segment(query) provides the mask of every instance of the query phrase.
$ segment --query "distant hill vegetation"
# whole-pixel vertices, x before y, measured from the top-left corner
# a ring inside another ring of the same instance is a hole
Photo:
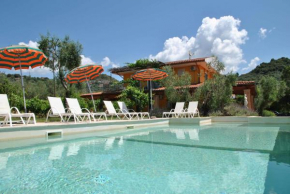
[[[290,66],[290,60],[289,58],[281,57],[283,58],[275,59],[270,59],[272,60],[268,63],[262,62],[264,63],[262,63],[254,69],[248,73],[240,75],[238,78],[238,80],[243,81],[252,81],[259,82],[260,78],[264,76],[270,76],[274,77],[278,80],[281,80],[281,76],[282,72],[285,68],[285,67]]]
[[[37,77],[23,76],[24,78],[25,88],[27,100],[36,96],[40,99],[47,99],[47,96],[52,96],[54,90],[53,85],[53,80],[46,77]],[[0,93],[7,93],[5,94],[13,93],[22,96],[21,82],[21,78],[19,74],[6,74],[0,72]],[[102,74],[91,82],[91,87],[93,92],[99,91],[101,88],[97,87],[101,84],[103,85],[117,82],[119,81],[114,78],[106,74]],[[81,93],[88,93],[88,89],[86,83],[82,83],[80,84],[72,84],[74,92]],[[58,79],[56,79],[56,96],[65,96],[65,91]]]

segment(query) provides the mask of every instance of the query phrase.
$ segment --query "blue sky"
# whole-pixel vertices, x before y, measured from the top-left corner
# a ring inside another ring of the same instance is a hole
[[[290,1],[275,0],[237,1],[224,0],[214,1],[170,0],[140,0],[114,1],[110,0],[102,1],[81,0],[69,1],[61,0],[39,1],[34,0],[24,1],[7,1],[1,2],[0,23],[0,48],[21,43],[32,44],[39,40],[40,35],[49,32],[54,35],[61,37],[68,35],[74,40],[79,41],[83,46],[83,63],[95,62],[101,64],[107,69],[116,66],[123,66],[127,62],[132,62],[141,58],[155,58],[164,62],[169,61],[187,59],[189,50],[195,53],[193,57],[203,57],[215,54],[225,63],[228,71],[235,71],[241,74],[246,73],[262,62],[269,62],[272,58],[289,57],[290,49],[290,11]],[[30,71],[32,76],[53,76],[47,70],[38,68]]]

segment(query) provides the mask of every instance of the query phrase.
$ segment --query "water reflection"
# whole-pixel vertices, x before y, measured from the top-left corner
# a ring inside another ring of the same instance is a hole
[[[51,160],[56,160],[61,159],[64,148],[64,145],[56,145],[58,146],[53,146],[50,151],[50,153],[48,159]]]
[[[216,126],[199,127],[195,126],[188,126],[183,129],[172,127],[128,134],[129,132],[106,138],[100,137],[64,142],[56,142],[31,148],[0,153],[0,194],[15,191],[14,193],[40,193],[44,191],[51,193],[96,193],[100,192],[107,193],[117,193],[121,191],[125,193],[261,193],[269,193],[273,191],[277,193],[284,193],[286,186],[286,181],[290,179],[289,175],[290,149],[289,143],[290,141],[289,130],[273,127],[257,126],[253,127],[245,126],[234,127]],[[98,185],[94,181],[100,174],[110,178],[109,182],[103,185]]]

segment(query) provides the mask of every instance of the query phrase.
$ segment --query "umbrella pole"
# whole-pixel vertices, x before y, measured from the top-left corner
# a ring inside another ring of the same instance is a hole
[[[94,110],[96,113],[96,109],[94,100],[90,86],[88,80],[86,76],[87,87],[88,86],[90,94],[91,94],[92,101],[93,101]]]
[[[26,114],[27,112],[26,105],[25,92],[24,83],[23,79],[22,70],[20,56],[18,56],[19,60],[20,67],[21,81],[23,94],[24,106],[24,110]]]
[[[151,113],[153,109],[152,98],[152,80],[150,80],[150,98],[151,96],[150,102],[150,104],[151,108],[150,106],[150,111]]]

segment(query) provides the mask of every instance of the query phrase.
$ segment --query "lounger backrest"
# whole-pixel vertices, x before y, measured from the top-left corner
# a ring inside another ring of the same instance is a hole
[[[0,114],[5,114],[10,113],[10,107],[8,99],[7,94],[0,94]]]
[[[66,98],[66,100],[70,109],[72,113],[77,114],[81,114],[82,112],[81,108],[77,99],[75,98]]]
[[[198,105],[198,101],[191,101],[193,102],[189,102],[188,111],[189,112],[196,112]]]
[[[121,101],[118,101],[118,104],[121,111],[125,113],[129,112],[127,107],[125,103]]]
[[[65,113],[65,109],[62,102],[60,97],[48,97],[49,102],[52,112],[52,113],[56,115]]]
[[[176,109],[173,111],[178,113],[183,111],[184,107],[184,102],[177,102],[175,108]]]
[[[116,114],[116,111],[111,101],[104,101],[104,103],[109,114]]]

